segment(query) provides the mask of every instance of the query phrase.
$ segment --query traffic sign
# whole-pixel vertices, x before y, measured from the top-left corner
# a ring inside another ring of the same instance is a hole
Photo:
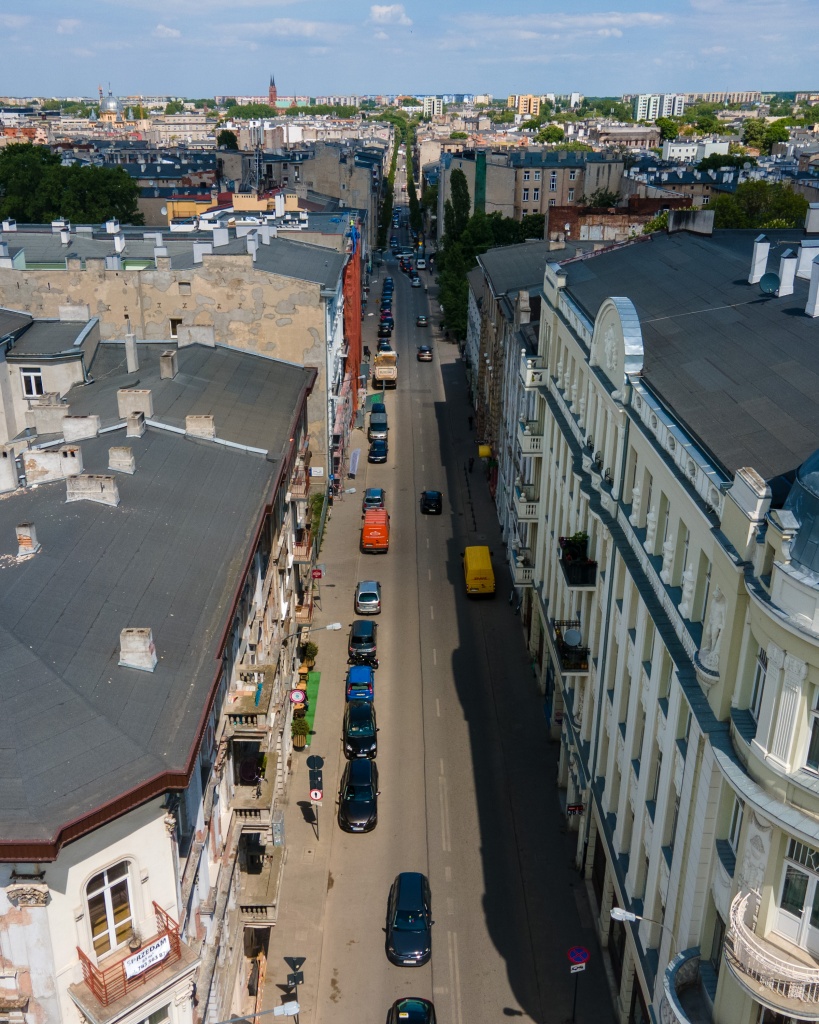
[[[570,966],[570,973],[577,973],[586,970],[586,963],[571,963]]]
[[[300,971],[287,975],[287,985],[290,987],[295,987],[304,983],[304,977],[303,972]]]
[[[310,792],[311,801],[318,803],[322,802],[323,796],[323,790],[319,789],[312,789]]]
[[[569,949],[567,954],[570,961],[574,964],[584,964],[590,960],[590,954],[587,948],[580,946],[574,946]]]
[[[298,689],[290,690],[289,697],[290,701],[294,704],[301,704],[306,702],[306,691]]]
[[[572,804],[567,806],[567,815],[571,816],[580,815],[584,814],[584,804]]]
[[[306,957],[283,957],[285,962],[294,972],[298,972],[306,961]]]
[[[319,567],[314,567],[311,572],[311,577],[315,580],[319,580],[323,578],[324,574],[323,568]]]
[[[312,753],[306,760],[307,767],[310,769],[318,770],[322,768],[324,763],[323,757]]]

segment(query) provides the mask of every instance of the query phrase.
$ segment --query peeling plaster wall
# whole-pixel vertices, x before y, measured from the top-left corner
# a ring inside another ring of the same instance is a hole
[[[186,270],[162,269],[106,271],[98,262],[85,270],[0,270],[0,305],[28,312],[37,317],[59,317],[59,306],[89,304],[91,316],[98,316],[101,339],[125,339],[127,316],[138,339],[167,341],[171,336],[171,319],[182,321],[177,332],[181,343],[224,344],[319,370],[316,384],[308,403],[308,426],[315,463],[325,466],[327,451],[325,305],[318,283],[280,276],[256,269],[249,255],[205,255],[202,264]]]

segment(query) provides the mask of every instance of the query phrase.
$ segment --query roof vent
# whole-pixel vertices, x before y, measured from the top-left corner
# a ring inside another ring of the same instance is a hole
[[[67,478],[66,501],[70,502],[86,500],[115,507],[119,504],[118,486],[114,477],[106,475],[93,474]]]
[[[120,654],[119,665],[144,671],[153,672],[157,662],[156,650],[150,628],[124,628],[120,634]]]
[[[139,411],[128,414],[126,420],[126,437],[140,437],[144,435],[146,428],[144,412]]]
[[[132,388],[128,389],[117,389],[117,401],[118,415],[122,418],[126,418],[131,412],[143,412],[146,418],[152,418],[153,412],[152,393],[150,389],[141,389]]]
[[[186,432],[187,436],[206,438],[214,438],[216,434],[213,414],[205,415],[188,415],[185,422]]]
[[[809,291],[805,312],[808,316],[814,318],[819,317],[819,257],[812,263]]]
[[[749,285],[758,283],[766,272],[767,262],[770,246],[770,242],[764,234],[760,234],[754,242],[751,269],[749,274],[748,281]]]
[[[18,545],[18,558],[30,556],[35,554],[42,548],[37,540],[35,527],[33,523],[27,522],[19,524],[16,528],[16,533]]]
[[[178,351],[173,349],[164,351],[160,354],[160,380],[168,379],[171,380],[175,378],[178,372]]]
[[[132,448],[123,446],[116,446],[109,449],[109,470],[113,472],[120,472],[132,475],[135,473],[135,460]]]
[[[777,297],[784,297],[793,293],[794,289],[794,282],[797,265],[797,255],[793,250],[787,249],[781,256],[779,268],[779,275],[780,285],[776,292]]]
[[[819,234],[819,203],[811,203],[808,207],[805,219],[805,231],[810,234]]]

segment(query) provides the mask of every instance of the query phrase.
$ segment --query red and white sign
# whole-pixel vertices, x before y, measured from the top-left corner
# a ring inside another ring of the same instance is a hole
[[[312,579],[317,580],[322,579],[324,575],[324,570],[320,567],[314,567],[311,572]]]
[[[171,949],[169,937],[165,935],[136,954],[123,960],[126,977],[131,978],[136,977],[157,963],[165,959],[169,954]]]
[[[289,697],[290,701],[294,704],[301,704],[306,702],[306,692],[299,689],[290,690]]]
[[[320,789],[312,789],[310,792],[310,797],[312,802],[319,803],[323,800],[323,791]]]

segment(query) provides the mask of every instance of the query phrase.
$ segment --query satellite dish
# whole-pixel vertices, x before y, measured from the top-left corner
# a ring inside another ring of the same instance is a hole
[[[780,277],[775,273],[770,272],[763,275],[759,283],[760,291],[765,295],[771,295],[775,294],[780,286]]]
[[[162,206],[160,210],[160,212],[162,216],[166,216],[168,211],[166,206]]]

